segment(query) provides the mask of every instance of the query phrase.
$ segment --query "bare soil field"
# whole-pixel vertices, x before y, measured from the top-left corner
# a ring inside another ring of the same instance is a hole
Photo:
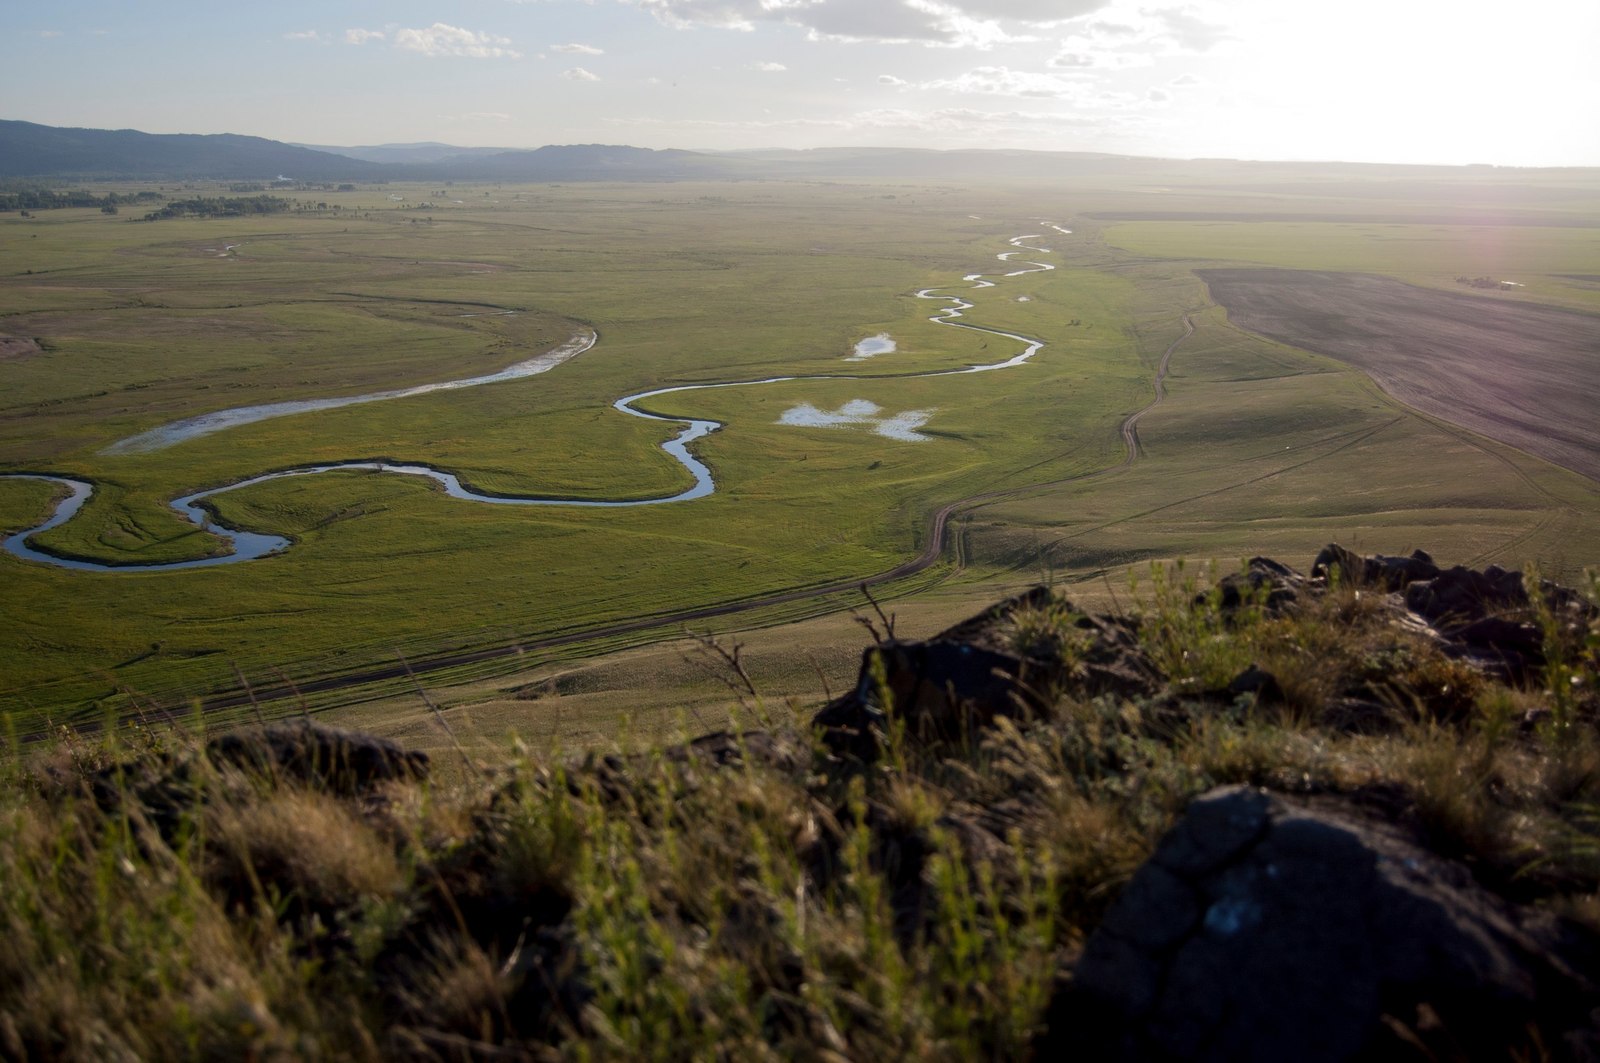
[[[1196,271],[1235,325],[1279,342],[1335,358],[1366,371],[1393,397],[1419,410],[1536,455],[1600,482],[1600,317],[1494,298],[1434,291],[1382,277],[1360,274],[1275,269],[1209,269]]]
[[[40,353],[41,349],[36,341],[32,338],[0,335],[0,361],[19,360]]]
[[[1374,224],[1525,226],[1568,228],[1592,228],[1598,225],[1594,219],[1578,216],[1472,211],[1406,213],[1338,212],[1209,211],[1200,210],[1131,211],[1088,211],[1084,216],[1098,221],[1117,222],[1247,222]]]

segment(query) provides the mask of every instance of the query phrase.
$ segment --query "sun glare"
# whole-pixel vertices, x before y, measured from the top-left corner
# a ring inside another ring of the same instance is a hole
[[[1330,18],[1324,8],[1270,4],[1237,20],[1242,33],[1220,47],[1214,80],[1221,90],[1215,126],[1197,131],[1194,140],[1218,140],[1209,153],[1372,161],[1459,163],[1491,161],[1526,164],[1549,162],[1552,152],[1580,161],[1600,148],[1600,124],[1584,103],[1600,94],[1600,77],[1581,53],[1600,37],[1600,5],[1545,3],[1514,18],[1501,4],[1393,4],[1359,0]]]

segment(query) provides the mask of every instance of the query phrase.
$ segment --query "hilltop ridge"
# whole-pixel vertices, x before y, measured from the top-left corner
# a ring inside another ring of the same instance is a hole
[[[1174,159],[1056,150],[848,147],[795,150],[698,151],[601,144],[547,145],[533,148],[465,147],[434,143],[349,147],[295,144],[236,134],[152,134],[130,129],[110,130],[53,127],[25,121],[0,120],[0,179],[172,179],[336,181],[540,181],[823,180],[893,179],[987,181],[1002,172],[1007,178],[1057,182],[1066,177],[1149,180],[1158,193],[1170,179],[1212,181],[1225,188],[1238,181],[1268,193],[1352,195],[1383,200],[1416,183],[1440,182],[1434,192],[1449,201],[1454,181],[1524,183],[1542,173],[1559,178],[1592,177],[1597,171],[1573,168],[1530,169],[1460,166],[1221,159]],[[1518,197],[1506,206],[1530,206]]]
[[[1442,566],[1426,555],[1364,557],[1330,545],[1305,572],[1263,557],[1217,580],[1183,566],[1158,570],[1132,611],[1088,614],[1046,586],[1009,599],[925,641],[903,641],[880,610],[857,685],[806,721],[786,721],[745,684],[747,722],[668,746],[444,765],[393,743],[300,720],[208,736],[137,727],[98,742],[74,735],[10,761],[0,922],[13,946],[0,959],[0,1038],[16,1058],[156,1057],[195,1048],[222,1056],[339,1055],[397,1059],[684,1058],[777,1058],[1416,1059],[1591,1058],[1600,1044],[1600,734],[1600,582],[1582,594],[1511,571]]]

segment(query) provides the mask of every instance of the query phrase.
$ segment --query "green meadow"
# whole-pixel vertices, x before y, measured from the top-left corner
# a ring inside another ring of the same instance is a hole
[[[216,498],[225,523],[292,539],[281,556],[205,569],[134,573],[72,572],[0,554],[0,706],[24,729],[112,712],[177,712],[208,691],[309,680],[462,649],[500,646],[878,574],[917,556],[940,505],[1001,490],[1007,495],[957,511],[950,545],[932,570],[880,590],[885,597],[974,603],[1026,580],[1092,581],[1156,558],[1303,557],[1327,540],[1388,552],[1426,547],[1443,561],[1540,561],[1561,572],[1600,562],[1600,485],[1399,406],[1355,369],[1235,330],[1190,271],[1203,264],[1248,263],[1378,272],[1455,290],[1455,276],[1487,274],[1526,283],[1515,297],[1600,313],[1600,229],[1578,225],[1375,225],[1360,218],[1321,222],[1107,221],[1088,216],[1136,196],[1066,183],[978,187],[891,182],[372,188],[310,197],[341,209],[256,218],[133,222],[82,209],[0,216],[0,336],[36,338],[40,350],[0,362],[0,472],[57,473],[95,482],[91,504],[35,543],[63,555],[133,565],[207,557],[220,543],[167,508],[172,497],[279,469],[358,458],[427,463],[494,493],[595,500],[659,498],[689,487],[689,473],[658,449],[678,429],[614,411],[616,398],[653,388],[790,376],[858,376],[678,392],[647,401],[652,413],[722,421],[694,450],[716,473],[717,493],[695,502],[621,509],[486,505],[452,499],[420,479],[353,471],[273,481]],[[267,420],[142,454],[105,454],[112,442],[183,417],[250,404],[356,394],[496,372],[588,329],[600,335],[594,349],[531,379]],[[924,441],[892,440],[861,427],[811,428],[778,423],[801,403],[829,411],[859,399],[893,414],[928,410]],[[915,297],[925,287],[970,297],[969,323],[1033,336],[1047,345],[1027,366],[942,378],[914,374],[1008,359],[1018,343],[926,321],[945,304]],[[50,485],[0,478],[0,530],[29,528],[49,512]],[[1151,401],[1161,354],[1182,335],[1185,313],[1196,329],[1173,350],[1163,401],[1138,423],[1143,455],[1127,466],[1118,425]],[[845,361],[856,341],[886,331],[899,350],[864,361]],[[1238,211],[1241,194],[1192,189],[1182,204]],[[1052,253],[997,261],[1013,236],[1036,233]],[[741,623],[792,621],[809,611],[795,605]],[[1003,279],[1032,258],[1058,268]],[[974,292],[962,277],[976,272],[998,283]],[[793,652],[821,652],[815,638],[796,636]],[[601,640],[566,652],[588,654],[620,644]],[[836,595],[809,612],[854,604]]]

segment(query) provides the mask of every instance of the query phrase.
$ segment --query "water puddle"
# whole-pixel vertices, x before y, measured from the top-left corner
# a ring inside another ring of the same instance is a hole
[[[881,354],[893,353],[897,348],[896,342],[886,333],[880,333],[874,336],[863,339],[855,344],[853,354],[844,359],[849,362],[857,362],[864,361]]]
[[[808,403],[802,403],[785,411],[776,423],[789,426],[817,428],[865,427],[884,437],[903,441],[916,442],[925,441],[931,438],[917,431],[932,417],[934,410],[912,410],[886,417],[880,416],[882,409],[870,400],[854,399],[842,404],[837,410],[829,411],[820,409]]]

